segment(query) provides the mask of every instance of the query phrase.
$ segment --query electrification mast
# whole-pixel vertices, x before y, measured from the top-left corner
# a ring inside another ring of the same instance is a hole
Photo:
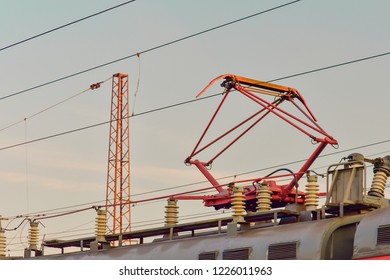
[[[119,234],[130,230],[131,225],[130,200],[130,159],[129,118],[128,87],[128,74],[117,73],[112,76],[112,93],[110,127],[107,178],[106,201],[108,234]]]

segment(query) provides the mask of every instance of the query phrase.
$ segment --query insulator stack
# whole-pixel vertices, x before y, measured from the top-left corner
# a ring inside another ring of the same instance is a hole
[[[106,242],[105,236],[106,234],[107,223],[106,210],[100,209],[98,209],[97,212],[97,216],[95,221],[96,223],[96,240],[99,242]]]
[[[388,175],[389,177],[390,171],[386,168],[380,168],[374,175],[371,187],[369,192],[368,193],[369,195],[379,197],[384,197],[384,192],[386,185]]]
[[[178,210],[179,206],[177,206],[177,200],[168,199],[168,204],[164,207],[166,208],[165,213],[165,225],[168,226],[173,226],[177,224],[178,222]]]
[[[236,222],[244,222],[245,208],[245,198],[243,192],[243,187],[241,186],[233,186],[233,192],[231,200],[231,203],[233,211],[233,221]]]
[[[258,189],[257,194],[257,206],[256,208],[258,212],[267,211],[271,210],[272,191],[270,191],[270,187],[269,184],[261,184]]]
[[[33,250],[37,250],[38,249],[39,235],[39,230],[38,225],[39,223],[35,221],[31,221],[30,224],[29,234],[28,237],[29,245],[29,249]]]
[[[319,198],[319,191],[318,178],[316,175],[312,175],[308,174],[307,177],[307,181],[305,198],[305,202],[306,210],[311,211],[316,210],[318,206]]]
[[[4,230],[0,230],[0,258],[5,257],[6,255],[6,239],[5,232]]]

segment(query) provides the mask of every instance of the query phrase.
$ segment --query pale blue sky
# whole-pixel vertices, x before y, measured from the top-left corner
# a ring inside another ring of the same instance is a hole
[[[105,79],[118,72],[129,73],[131,102],[141,66],[140,85],[135,109],[136,113],[194,99],[196,95],[210,80],[222,74],[231,73],[259,80],[269,80],[390,51],[389,19],[390,1],[328,1],[303,1],[191,39],[130,59],[0,101],[0,128],[4,127],[83,90],[91,84]],[[139,0],[118,9],[0,52],[0,97],[4,96],[156,46],[288,2],[284,1],[164,1]],[[2,151],[0,165],[0,214],[5,217],[105,200],[108,124],[85,131]],[[324,129],[338,140],[342,150],[390,139],[387,114],[389,106],[388,79],[390,56],[384,57],[281,81],[277,83],[297,88],[303,95]],[[131,119],[132,194],[141,193],[202,181],[204,177],[193,167],[187,167],[182,163],[191,151],[219,99],[214,98]],[[305,158],[314,148],[308,139],[278,123],[271,123],[254,132],[213,165],[213,170],[217,177],[245,172]],[[39,33],[118,4],[123,1],[6,1],[0,0],[0,48]],[[57,133],[109,120],[111,87],[108,81],[97,92],[88,92],[28,121],[0,132],[0,148]],[[85,224],[93,231],[94,212],[85,215],[65,218],[58,224],[49,220],[45,221],[45,231],[48,235]],[[143,208],[134,207],[134,221],[163,218],[163,205],[152,204]],[[383,156],[390,153],[389,142],[359,150],[366,155]],[[313,167],[322,167],[339,161],[346,153],[320,159]],[[205,212],[200,202],[183,202],[182,207],[198,213]],[[239,121],[234,116],[246,111],[236,103],[233,112],[225,121]],[[207,186],[203,184],[177,190],[182,191]],[[335,151],[329,146],[323,154]],[[219,88],[215,86],[210,94],[218,92]]]

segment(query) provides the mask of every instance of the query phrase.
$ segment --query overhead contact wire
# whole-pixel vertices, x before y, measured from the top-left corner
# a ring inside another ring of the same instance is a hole
[[[80,22],[85,20],[96,16],[102,14],[120,7],[133,2],[137,0],[131,0],[104,10],[79,19],[60,26],[49,30],[30,37],[14,43],[4,47],[0,48],[0,52],[7,49],[21,44],[37,38],[48,34],[53,32],[64,28]]]
[[[107,66],[118,62],[132,58],[139,55],[154,51],[167,46],[198,36],[221,28],[249,19],[253,17],[273,11],[287,6],[301,1],[302,0],[297,0],[291,2],[268,9],[245,17],[207,29],[175,40],[165,43],[159,45],[124,57],[95,66],[63,77],[55,79],[51,81],[23,90],[10,94],[6,96],[0,97],[0,101],[1,100],[15,96],[36,89],[70,78],[82,74],[89,72],[93,70]]]

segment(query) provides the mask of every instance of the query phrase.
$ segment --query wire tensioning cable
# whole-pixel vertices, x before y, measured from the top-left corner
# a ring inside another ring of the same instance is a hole
[[[16,122],[6,126],[0,129],[0,132],[8,129],[12,127],[35,117],[47,111],[64,103],[90,90],[94,90],[98,88],[100,88],[101,84],[111,79],[111,77],[108,78],[100,82],[93,84],[88,88],[69,97],[52,105],[41,110]]]

